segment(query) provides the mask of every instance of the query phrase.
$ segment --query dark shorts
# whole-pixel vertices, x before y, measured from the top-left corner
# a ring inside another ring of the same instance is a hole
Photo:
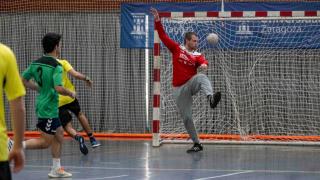
[[[61,122],[60,122],[59,118],[38,118],[38,122],[37,127],[42,131],[48,134],[54,135],[56,133],[56,129],[60,127],[61,126]]]
[[[59,108],[59,116],[62,126],[65,127],[70,121],[71,123],[72,118],[71,111],[74,115],[78,116],[81,110],[80,107],[79,103],[77,99],[74,100],[74,101],[68,104],[64,105],[60,107]]]
[[[9,163],[8,161],[1,161],[0,164],[0,180],[10,180],[12,179],[11,174]]]

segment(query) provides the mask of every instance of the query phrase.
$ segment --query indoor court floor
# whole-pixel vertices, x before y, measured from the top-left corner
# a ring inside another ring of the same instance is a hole
[[[205,180],[213,179],[222,180],[320,180],[320,147],[312,146],[289,146],[243,145],[222,145],[204,144],[204,151],[191,154],[185,152],[192,144],[164,144],[157,148],[152,148],[152,142],[148,140],[100,140],[102,145],[95,149],[89,147],[89,154],[85,156],[81,154],[78,148],[78,143],[70,139],[65,139],[64,144],[61,162],[65,169],[73,174],[73,178],[66,178],[64,179],[83,180],[101,180],[105,179],[126,180]],[[46,150],[26,150],[26,162],[24,170],[17,174],[12,175],[14,180],[39,180],[48,179],[48,175],[52,162],[50,152],[47,148]],[[89,146],[88,140],[86,145]]]

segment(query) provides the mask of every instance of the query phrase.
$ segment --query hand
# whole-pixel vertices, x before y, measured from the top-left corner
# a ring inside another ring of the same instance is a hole
[[[203,71],[207,70],[207,64],[201,64],[199,68],[201,70],[199,71]]]
[[[25,156],[22,148],[18,148],[12,147],[14,148],[10,151],[9,156],[9,162],[13,162],[14,166],[13,167],[13,172],[16,173],[22,170],[24,166],[25,158]]]
[[[93,82],[90,78],[86,76],[86,77],[85,81],[87,86],[91,88],[93,83]]]
[[[153,15],[154,16],[154,20],[157,22],[160,21],[159,13],[158,13],[157,9],[156,9],[152,7],[151,7],[150,11]]]
[[[74,99],[76,98],[76,93],[75,92],[71,92],[70,97]]]
[[[86,85],[91,88],[93,83],[91,80],[86,80]]]

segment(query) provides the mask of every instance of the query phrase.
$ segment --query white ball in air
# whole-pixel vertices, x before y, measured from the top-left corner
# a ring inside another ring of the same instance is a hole
[[[211,34],[208,34],[207,38],[206,38],[209,44],[214,45],[218,43],[219,39],[218,35],[214,33],[209,33]]]

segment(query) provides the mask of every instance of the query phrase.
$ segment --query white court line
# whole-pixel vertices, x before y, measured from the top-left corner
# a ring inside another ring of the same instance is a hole
[[[193,179],[196,180],[201,180],[214,179],[222,177],[231,176],[240,174],[249,173],[253,171],[243,171],[245,172],[241,172],[226,174],[218,176],[207,177],[198,179]]]
[[[108,179],[119,178],[123,177],[127,177],[129,175],[121,175],[117,176],[112,176],[97,178],[92,178],[78,179],[76,180],[97,180]]]
[[[100,162],[98,163],[105,164],[113,164],[120,165],[120,162]]]
[[[247,172],[248,171],[258,173],[305,173],[320,174],[320,171],[306,171],[300,170],[302,171],[292,170],[274,170],[248,169],[203,169],[196,169],[198,171],[211,171],[218,172],[216,171],[235,172],[243,171]],[[63,166],[64,168],[77,169],[91,169],[110,170],[145,170],[145,168],[138,168],[118,167],[96,167],[92,166],[88,167],[72,166]],[[194,171],[195,169],[174,169],[154,168],[148,168],[149,171]],[[52,166],[45,166],[29,165],[25,165],[25,167],[35,167],[33,168],[45,167],[49,168]]]

